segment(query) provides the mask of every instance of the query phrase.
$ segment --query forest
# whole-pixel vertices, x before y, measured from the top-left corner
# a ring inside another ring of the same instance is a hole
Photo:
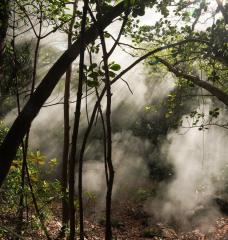
[[[228,2],[223,0],[34,0],[0,0],[0,240],[42,239],[53,240],[141,240],[145,239],[162,240],[228,240],[228,68]]]

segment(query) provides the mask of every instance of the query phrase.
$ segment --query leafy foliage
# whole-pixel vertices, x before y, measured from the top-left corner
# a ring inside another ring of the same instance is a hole
[[[1,99],[0,106],[0,116],[4,115],[8,111],[12,109],[16,104],[15,102],[16,98],[11,97],[16,95],[17,91],[23,92],[29,84],[31,80],[32,59],[31,54],[31,47],[32,47],[30,43],[22,43],[17,46],[14,53],[12,46],[9,42],[7,42],[5,48],[3,55],[2,70],[4,77],[0,83],[0,95]],[[14,61],[15,55],[18,56],[16,62]]]
[[[17,157],[13,162],[9,175],[0,191],[1,207],[1,211],[8,212],[8,214],[18,211],[18,206],[20,199],[22,193],[24,197],[23,207],[24,206],[32,212],[28,213],[31,218],[31,222],[34,228],[40,228],[40,223],[36,214],[34,214],[33,205],[33,200],[28,182],[29,181],[33,187],[33,194],[36,196],[38,205],[40,209],[40,212],[45,219],[49,218],[52,214],[50,207],[53,201],[53,200],[58,201],[62,198],[61,191],[60,182],[56,179],[51,179],[44,174],[44,168],[49,168],[49,173],[53,172],[57,164],[57,160],[55,159],[46,160],[45,156],[40,153],[40,151],[35,152],[31,151],[28,155],[27,161],[29,177],[29,179],[27,175],[26,185],[22,188],[21,181],[22,171],[21,173],[22,165],[22,149],[20,148],[17,153]],[[2,122],[0,128],[0,140],[1,142],[8,131],[8,127],[7,129]]]

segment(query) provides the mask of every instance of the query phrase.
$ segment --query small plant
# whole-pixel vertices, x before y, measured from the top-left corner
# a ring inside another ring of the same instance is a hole
[[[53,159],[47,160],[46,158],[39,150],[35,151],[29,151],[27,157],[27,170],[24,174],[24,184],[22,184],[22,175],[23,153],[22,148],[19,148],[17,152],[16,158],[13,162],[9,174],[0,191],[1,207],[1,214],[5,214],[13,216],[15,219],[15,214],[17,215],[19,208],[19,204],[23,195],[23,202],[22,206],[27,216],[26,220],[30,222],[34,230],[35,229],[40,229],[41,225],[40,218],[44,220],[49,219],[52,215],[51,207],[53,200],[57,201],[61,199],[61,187],[60,183],[57,179],[51,180],[48,178],[46,178],[45,172],[45,168],[49,169],[49,174],[54,171],[57,164],[57,159]],[[8,129],[1,121],[0,126],[0,143],[8,131]],[[34,207],[34,196],[39,210],[39,217],[37,211]],[[5,231],[3,227],[0,231],[0,237],[5,235]]]

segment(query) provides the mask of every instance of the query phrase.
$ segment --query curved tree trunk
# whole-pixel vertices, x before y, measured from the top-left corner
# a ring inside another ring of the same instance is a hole
[[[169,71],[173,73],[178,77],[182,77],[196,85],[203,88],[216,97],[228,107],[228,94],[213,85],[209,82],[204,81],[199,78],[199,77],[188,74],[181,71],[177,68],[175,67],[167,61],[161,58],[157,57],[158,61],[159,61],[167,67]]]
[[[21,139],[23,138],[30,127],[31,123],[37,115],[45,102],[51,94],[56,85],[61,77],[66,71],[70,65],[78,56],[80,52],[80,45],[81,37],[79,37],[68,50],[64,52],[62,56],[56,62],[43,79],[35,92],[31,98],[27,103],[13,124],[4,140],[0,148],[0,187],[3,182],[9,171],[12,161],[16,154],[17,149],[21,143]],[[123,13],[125,8],[124,1],[122,1],[102,17],[98,24],[104,29],[117,17],[122,13]],[[85,47],[90,43],[96,40],[98,34],[95,26],[93,25],[85,32],[84,41]]]

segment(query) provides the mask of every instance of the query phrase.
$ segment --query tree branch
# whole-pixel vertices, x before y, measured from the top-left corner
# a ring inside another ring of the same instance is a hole
[[[177,68],[172,66],[172,64],[171,64],[165,60],[159,57],[156,57],[158,61],[165,65],[168,69],[170,72],[174,73],[177,77],[181,77],[193,83],[198,86],[203,88],[215,96],[227,106],[228,106],[228,94],[227,94],[218,88],[214,86],[208,82],[201,80],[199,77],[188,74],[181,71]]]
[[[9,171],[12,161],[16,154],[17,149],[19,146],[22,138],[23,138],[30,127],[31,123],[38,113],[45,102],[51,94],[56,85],[61,77],[66,71],[71,63],[77,58],[80,52],[80,47],[81,37],[79,37],[70,48],[63,53],[63,54],[56,62],[43,79],[33,95],[24,107],[20,115],[16,119],[9,131],[2,144],[0,148],[0,161],[1,165],[0,180],[0,187],[3,182]],[[125,10],[124,0],[114,7],[99,20],[99,24],[103,30],[117,17]],[[98,35],[97,28],[93,25],[85,32],[84,43],[85,48],[90,42],[94,42]]]

